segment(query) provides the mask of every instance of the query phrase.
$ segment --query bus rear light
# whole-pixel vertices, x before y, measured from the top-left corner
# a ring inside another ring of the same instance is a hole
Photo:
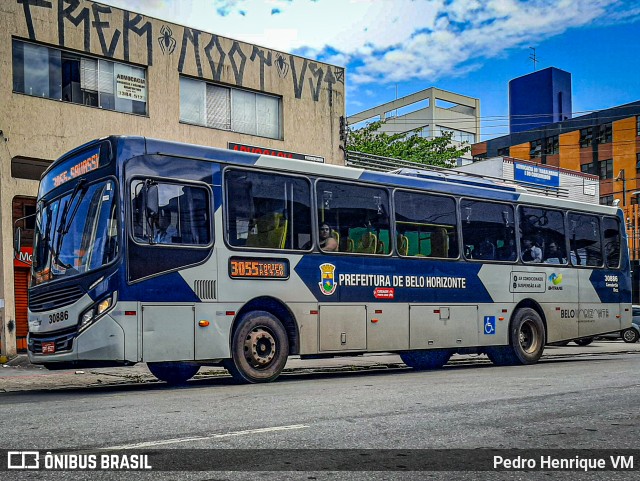
[[[200,320],[198,323],[199,326],[202,327],[208,327],[210,324],[211,323],[207,320]]]
[[[226,311],[226,315],[229,316],[235,316],[236,312],[235,314],[235,311]]]
[[[506,313],[509,311],[506,309],[502,309],[502,313]]]
[[[500,321],[504,321],[505,318],[503,317],[499,317],[498,320]]]
[[[371,319],[371,323],[377,323],[380,321],[377,319]]]
[[[310,313],[312,315],[318,315],[319,311],[315,310],[311,310]]]
[[[440,312],[439,308],[438,310],[434,310],[434,314],[439,314]]]
[[[375,310],[375,314],[382,314],[383,311],[381,310]]]
[[[125,311],[125,316],[133,316],[137,315],[136,311]]]
[[[622,317],[621,315],[616,315],[616,319],[617,317],[618,319]]]

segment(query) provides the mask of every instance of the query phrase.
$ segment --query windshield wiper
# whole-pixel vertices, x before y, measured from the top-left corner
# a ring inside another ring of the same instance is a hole
[[[65,268],[66,269],[73,267],[61,262],[59,258],[60,251],[64,237],[68,232],[79,207],[81,200],[87,190],[83,187],[86,182],[86,179],[80,179],[74,188],[67,203],[66,204],[62,213],[57,231],[58,235],[56,241],[55,249],[53,253],[53,260],[56,264]],[[79,192],[81,193],[81,195],[76,203],[68,221],[67,218],[70,208]]]

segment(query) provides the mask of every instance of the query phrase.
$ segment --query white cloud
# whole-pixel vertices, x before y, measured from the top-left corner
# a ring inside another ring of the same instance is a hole
[[[397,82],[412,79],[422,79],[431,82],[446,76],[462,75],[479,67],[483,59],[502,55],[507,49],[530,45],[573,28],[599,23],[631,21],[640,17],[638,5],[630,7],[619,0],[281,0],[193,0],[189,1],[147,0],[103,0],[112,5],[285,52],[296,52],[338,65],[349,65],[349,81],[357,84]]]

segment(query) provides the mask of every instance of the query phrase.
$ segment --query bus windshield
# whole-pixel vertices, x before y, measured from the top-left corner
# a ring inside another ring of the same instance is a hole
[[[74,276],[97,269],[115,259],[118,252],[115,186],[113,181],[109,180],[87,185],[78,183],[72,192],[50,202],[39,201],[36,222],[34,244],[32,285],[37,285],[61,278]]]

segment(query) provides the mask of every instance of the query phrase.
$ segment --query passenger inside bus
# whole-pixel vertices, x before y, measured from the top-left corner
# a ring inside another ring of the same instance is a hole
[[[523,240],[522,259],[524,262],[541,263],[542,261],[542,249],[530,238],[526,238]]]
[[[173,243],[173,238],[177,236],[177,230],[171,223],[171,211],[166,208],[161,208],[158,215],[157,226],[157,230],[154,236],[154,242],[164,244],[169,244]]]
[[[319,238],[320,240],[319,245],[322,250],[326,252],[334,252],[338,250],[338,242],[332,235],[332,230],[328,223],[321,223],[319,229]]]
[[[491,260],[496,260],[496,248],[488,236],[485,236],[483,240],[479,243],[477,247],[474,251],[474,259]]]
[[[509,240],[497,249],[498,260],[507,261],[512,261],[516,260],[517,255],[515,241],[513,238],[513,232],[510,231]]]
[[[550,241],[547,247],[547,250],[544,262],[550,264],[565,264],[566,260],[558,246],[555,241]]]

